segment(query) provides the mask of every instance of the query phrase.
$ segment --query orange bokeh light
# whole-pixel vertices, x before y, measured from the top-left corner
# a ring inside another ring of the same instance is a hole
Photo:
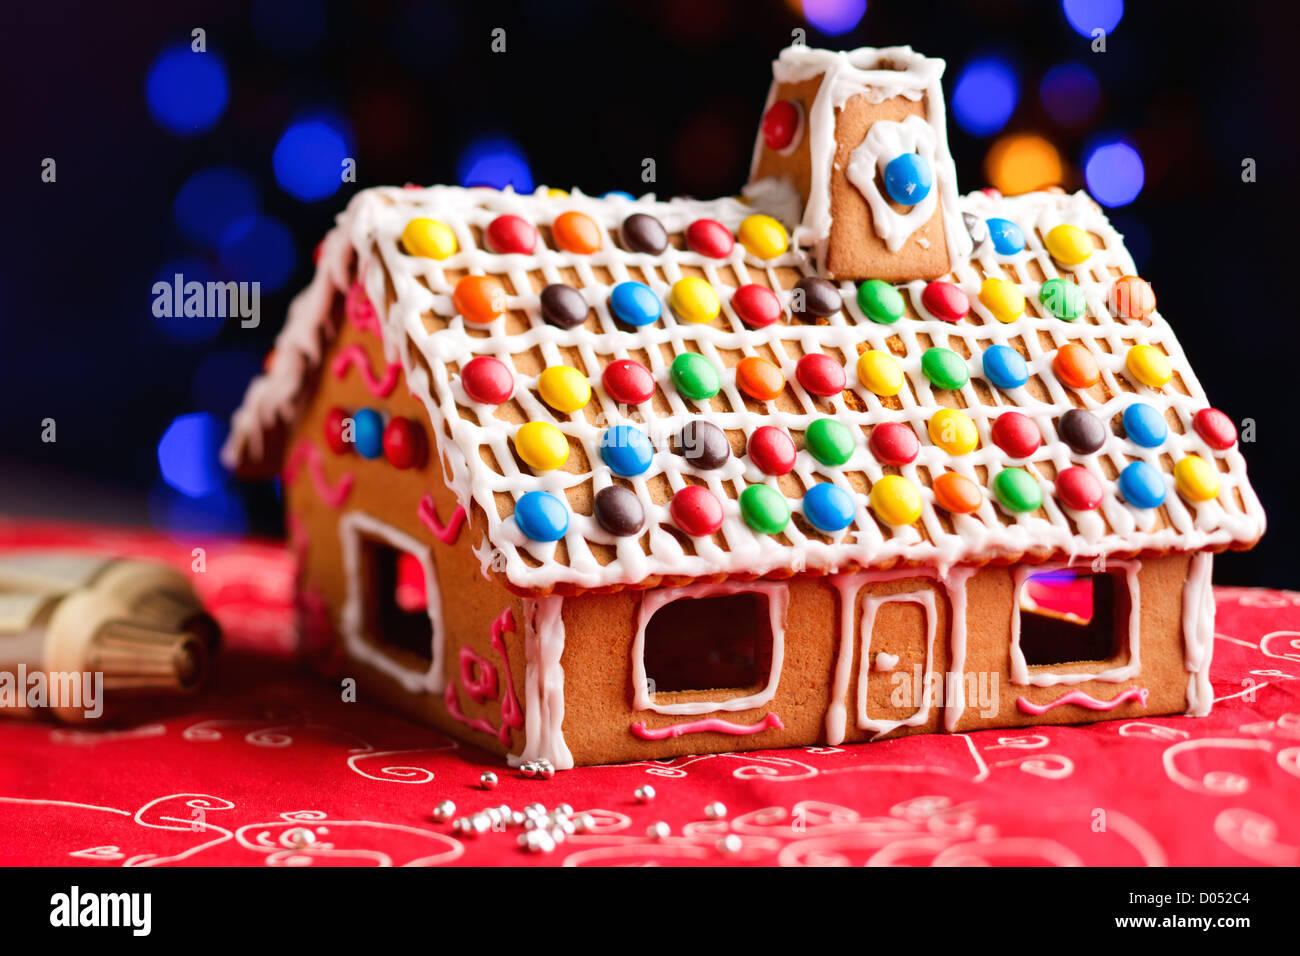
[[[1014,195],[1060,183],[1064,177],[1064,168],[1059,152],[1049,140],[1034,134],[1014,134],[1000,137],[990,149],[985,159],[985,173],[990,184],[1006,195]]]

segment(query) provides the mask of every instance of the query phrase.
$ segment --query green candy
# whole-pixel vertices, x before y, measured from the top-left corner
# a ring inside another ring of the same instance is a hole
[[[924,352],[921,361],[922,371],[935,388],[947,390],[959,389],[969,381],[969,371],[966,361],[953,351],[940,347],[931,347]]]
[[[747,524],[756,531],[765,534],[777,534],[784,530],[790,519],[790,509],[783,495],[768,485],[756,484],[747,487],[741,494],[739,500],[742,515]]]
[[[871,279],[862,283],[857,292],[857,301],[863,311],[872,321],[882,324],[891,324],[897,321],[903,316],[905,306],[902,294],[893,286],[881,280]]]
[[[1025,470],[1018,468],[1006,468],[999,472],[992,481],[992,490],[997,500],[1006,510],[1016,513],[1025,513],[1037,510],[1042,504],[1042,490],[1036,479]]]
[[[702,401],[710,399],[718,393],[721,384],[719,372],[713,364],[703,356],[696,353],[683,353],[675,358],[670,367],[670,376],[678,391],[688,399]]]
[[[1054,278],[1043,283],[1039,295],[1043,307],[1055,317],[1067,321],[1072,321],[1080,317],[1086,309],[1086,295],[1078,285],[1071,281],[1060,278]]]
[[[853,435],[849,428],[839,421],[829,418],[819,418],[809,425],[804,436],[806,448],[817,461],[825,465],[842,465],[852,456],[855,446]]]

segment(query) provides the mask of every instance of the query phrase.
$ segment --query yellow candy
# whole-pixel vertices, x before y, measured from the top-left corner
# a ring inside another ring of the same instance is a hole
[[[590,401],[591,389],[586,376],[576,369],[568,366],[553,366],[544,370],[539,377],[538,388],[542,399],[550,406],[559,411],[569,413],[581,409]]]
[[[922,503],[919,491],[908,479],[894,475],[885,475],[873,484],[870,494],[870,503],[873,510],[882,521],[892,526],[901,526],[910,525],[918,519],[921,513]]]
[[[988,278],[982,283],[979,294],[979,301],[991,311],[994,317],[1001,323],[1010,323],[1020,317],[1024,312],[1025,302],[1023,294],[1015,284],[1003,278]]]
[[[1080,264],[1087,260],[1094,250],[1091,238],[1085,231],[1076,226],[1063,224],[1050,229],[1045,238],[1046,248],[1053,258],[1064,264],[1072,266]]]
[[[566,198],[570,195],[568,191],[557,188],[548,188],[545,195],[549,198]]]
[[[742,222],[738,231],[738,237],[743,246],[751,253],[761,259],[772,259],[784,253],[788,249],[789,237],[783,225],[774,218],[764,215],[751,215]]]
[[[1188,455],[1177,462],[1174,468],[1175,484],[1180,494],[1192,501],[1207,501],[1216,497],[1219,490],[1219,474],[1213,464],[1196,455]]]
[[[884,397],[896,395],[903,387],[904,379],[902,370],[895,358],[890,353],[880,350],[870,350],[861,354],[856,367],[858,376],[863,386],[875,394]]]
[[[1129,372],[1141,383],[1154,388],[1162,387],[1172,379],[1172,368],[1166,355],[1154,347],[1147,345],[1136,345],[1129,350],[1126,362]]]
[[[952,455],[964,455],[975,449],[979,442],[978,431],[974,422],[966,412],[951,408],[943,408],[934,414],[929,421],[928,429],[932,442]]]
[[[403,230],[401,238],[404,247],[411,255],[431,258],[439,260],[445,259],[458,251],[458,243],[452,230],[442,222],[427,218],[417,218],[410,221]]]
[[[689,275],[677,281],[672,287],[670,295],[670,303],[677,316],[683,320],[692,323],[702,323],[712,321],[720,314],[720,299],[706,279]]]
[[[520,427],[515,437],[515,445],[517,453],[529,466],[538,471],[549,471],[563,466],[567,460],[569,448],[566,436],[556,426],[543,422],[529,422]]]

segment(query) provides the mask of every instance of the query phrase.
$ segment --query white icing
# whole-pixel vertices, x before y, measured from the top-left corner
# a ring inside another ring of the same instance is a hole
[[[1187,714],[1195,716],[1206,716],[1211,712],[1213,701],[1213,690],[1210,680],[1210,669],[1213,651],[1216,608],[1212,585],[1213,554],[1203,552],[1193,555],[1183,590],[1183,626],[1186,668],[1190,673],[1187,690]]]
[[[565,641],[562,597],[551,596],[545,598],[524,600],[526,662],[524,687],[525,747],[521,754],[507,756],[511,767],[542,759],[549,760],[556,770],[572,769],[574,760],[566,744],[563,732],[564,709],[564,672],[561,662]]]
[[[875,655],[874,662],[874,669],[879,672],[893,672],[899,661],[899,656],[885,652],[879,652]]]
[[[912,592],[881,596],[870,596],[864,601],[860,632],[861,652],[857,688],[857,725],[859,729],[870,731],[878,738],[902,726],[920,726],[929,719],[933,694],[932,684],[933,656],[937,619],[934,592],[930,590],[920,590]],[[925,660],[920,687],[920,699],[918,709],[907,718],[888,720],[871,718],[868,713],[870,644],[876,615],[882,605],[893,602],[916,603],[923,608],[926,624],[926,645]]]
[[[917,115],[910,115],[902,123],[880,120],[872,124],[862,143],[852,151],[846,171],[847,178],[862,194],[871,209],[874,230],[891,252],[897,252],[909,238],[931,218],[937,204],[941,186],[936,181],[921,200],[900,212],[881,188],[887,165],[894,159],[906,153],[917,153],[935,170],[938,166],[937,143],[933,128]]]

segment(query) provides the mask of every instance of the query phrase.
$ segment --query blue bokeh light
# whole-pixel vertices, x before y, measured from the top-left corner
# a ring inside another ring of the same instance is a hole
[[[224,245],[220,253],[220,265],[225,274],[236,281],[259,282],[261,293],[272,293],[283,287],[291,276],[296,262],[296,253],[292,234],[286,226],[275,218],[260,214],[240,238]]]
[[[182,257],[165,262],[156,273],[150,286],[150,314],[157,328],[169,340],[184,344],[197,344],[214,340],[227,320],[206,309],[206,285],[217,280],[215,272],[204,260],[194,257]],[[185,285],[196,281],[205,287],[204,307],[200,309],[201,315],[184,315]],[[179,274],[181,289],[181,302],[177,304],[174,291]],[[159,312],[171,312],[167,316]]]
[[[1063,63],[1052,67],[1044,76],[1039,87],[1039,95],[1045,109],[1056,122],[1068,127],[1084,124],[1092,115],[1100,102],[1101,90],[1097,77],[1087,66],[1076,63]]]
[[[223,474],[219,461],[219,451],[224,429],[211,413],[199,412],[179,416],[172,421],[158,443],[157,456],[163,480],[172,488],[191,498],[201,498],[220,490],[223,484]]]
[[[272,160],[277,183],[288,193],[301,201],[312,202],[331,197],[342,186],[343,161],[351,155],[351,134],[346,122],[332,113],[297,117],[286,129],[274,149]]]
[[[978,136],[988,136],[1002,129],[1014,113],[1019,97],[1019,85],[1015,69],[1008,61],[996,56],[984,56],[969,61],[959,74],[952,96],[952,107],[955,120],[967,133]]]
[[[188,45],[177,45],[163,50],[151,65],[146,81],[146,96],[151,114],[158,123],[169,131],[182,136],[198,135],[212,128],[223,114],[229,99],[229,90],[225,67],[220,57],[212,52],[194,53]]]
[[[151,490],[148,496],[148,505],[151,522],[156,528],[175,540],[188,542],[194,539],[221,536],[242,536],[250,529],[247,511],[239,493],[227,486],[221,486],[202,496],[193,497],[180,493],[160,481]]]
[[[255,219],[259,206],[256,186],[250,177],[236,168],[222,166],[203,169],[191,176],[181,188],[173,204],[173,215],[177,228],[186,238],[203,245],[214,247],[236,240],[246,233]]]
[[[457,164],[457,179],[462,186],[485,186],[502,189],[509,183],[517,193],[531,193],[535,187],[526,155],[516,143],[504,137],[489,137],[472,141],[463,152]]]
[[[255,0],[251,13],[252,24],[260,44],[275,52],[288,55],[304,53],[316,45],[326,32],[326,15],[323,5],[317,0]]]
[[[831,36],[838,36],[853,30],[859,23],[867,11],[867,0],[802,0],[803,13],[809,24],[821,33]]]
[[[190,393],[193,401],[198,407],[222,420],[227,420],[239,405],[249,382],[262,371],[262,358],[250,350],[238,348],[211,351],[200,362],[191,381]]]
[[[1109,34],[1117,27],[1124,14],[1124,0],[1062,0],[1062,9],[1066,18],[1074,30],[1082,36],[1091,38],[1094,30],[1098,28]]]
[[[1101,204],[1108,207],[1124,206],[1134,201],[1142,190],[1145,180],[1145,170],[1140,154],[1131,144],[1122,140],[1110,139],[1100,141],[1086,150],[1083,166],[1085,179],[1089,193]]]

